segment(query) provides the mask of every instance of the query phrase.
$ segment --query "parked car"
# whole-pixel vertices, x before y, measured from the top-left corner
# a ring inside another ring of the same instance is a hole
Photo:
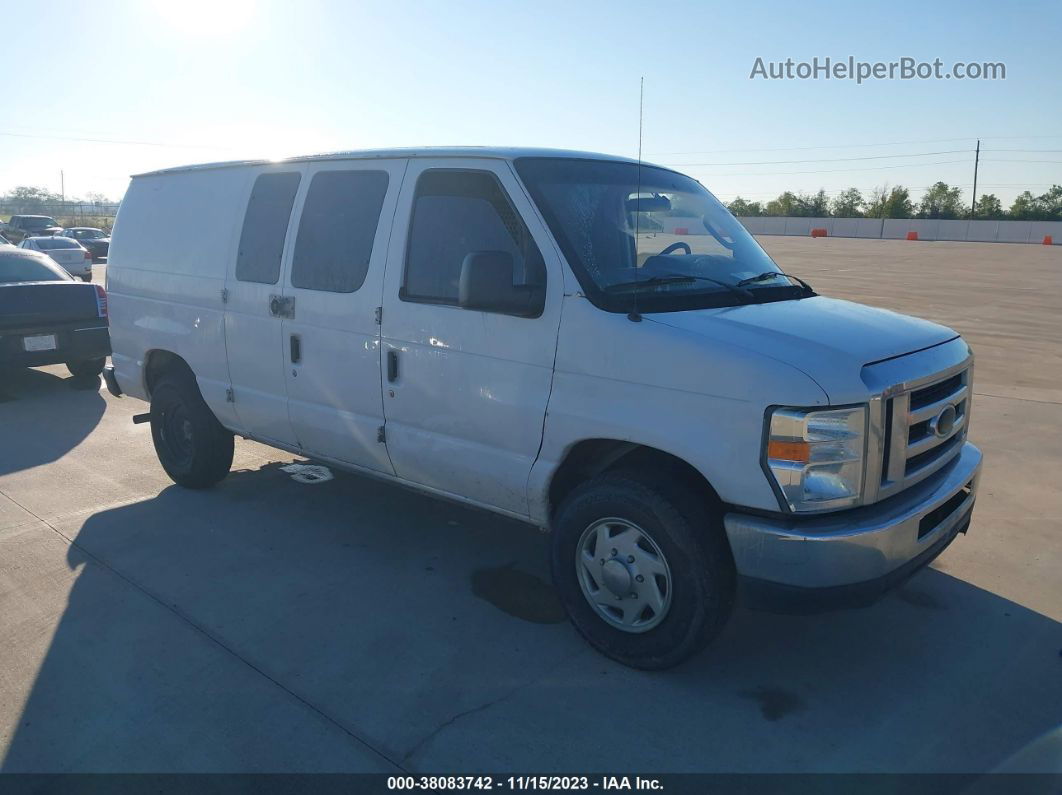
[[[104,371],[110,391],[149,401],[152,437],[161,465],[174,481],[191,489],[216,485],[231,469],[234,433],[341,468],[398,483],[550,528],[553,580],[575,627],[596,649],[630,666],[663,669],[704,647],[726,623],[735,600],[787,610],[868,603],[934,558],[970,523],[981,465],[981,452],[967,441],[974,356],[954,330],[922,320],[823,296],[800,279],[784,274],[737,220],[699,182],[672,170],[599,154],[474,148],[357,153],[171,169],[134,177],[116,218],[107,276],[112,306],[113,367]],[[643,219],[690,218],[670,235]],[[186,234],[189,217],[198,218],[196,236]]]
[[[94,261],[106,260],[108,254],[110,239],[109,234],[101,229],[84,227],[74,227],[64,229],[59,233],[63,236],[76,240],[91,253]]]
[[[74,276],[88,283],[92,278],[92,254],[76,240],[66,237],[57,236],[53,237],[32,237],[24,239],[18,246],[28,250],[44,252]]]
[[[6,246],[10,246],[13,245],[8,239],[1,234],[0,235],[0,245]]]
[[[46,255],[35,251],[4,247],[0,252],[0,367],[28,367],[64,363],[76,378],[99,377],[110,351],[108,328],[107,298],[103,286],[79,283]]]
[[[51,236],[61,231],[61,227],[52,217],[33,215],[13,215],[6,224],[5,231],[5,236],[14,243],[18,243],[27,237],[40,236]]]

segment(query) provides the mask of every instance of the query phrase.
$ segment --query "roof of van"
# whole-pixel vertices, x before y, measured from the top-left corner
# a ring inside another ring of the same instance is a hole
[[[524,157],[542,157],[604,160],[629,163],[637,163],[635,159],[599,153],[558,149],[511,147],[466,146],[462,147],[423,147],[342,151],[301,156],[272,160],[265,159],[226,161],[167,168],[132,175],[133,177],[146,176],[179,172],[298,162],[431,157],[436,158],[456,158],[479,157],[509,160]]]

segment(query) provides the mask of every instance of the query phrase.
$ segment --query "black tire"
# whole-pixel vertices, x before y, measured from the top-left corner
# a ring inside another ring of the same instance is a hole
[[[721,512],[698,497],[688,486],[664,477],[654,477],[641,472],[619,471],[603,474],[576,488],[562,503],[553,522],[551,560],[554,583],[575,627],[591,645],[610,658],[637,669],[663,669],[673,667],[703,649],[721,631],[732,611],[735,589],[735,568],[722,525]],[[603,618],[584,595],[576,565],[576,553],[583,531],[605,517],[615,517],[633,523],[657,545],[665,557],[670,570],[671,605],[657,625],[638,634],[615,627]]]
[[[86,283],[88,283],[92,281],[92,275],[81,275],[81,280]]]
[[[150,419],[153,442],[161,465],[174,482],[187,488],[197,489],[211,487],[224,479],[231,467],[234,450],[233,434],[222,426],[203,399],[193,377],[189,374],[178,373],[164,376],[151,392]]]
[[[89,380],[87,379],[98,378],[101,374],[105,365],[106,357],[95,358],[97,359],[79,360],[67,362],[66,366],[70,372],[75,378]]]

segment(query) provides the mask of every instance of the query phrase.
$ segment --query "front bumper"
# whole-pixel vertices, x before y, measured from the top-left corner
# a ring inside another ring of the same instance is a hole
[[[726,514],[724,523],[740,578],[743,602],[752,607],[793,612],[868,604],[930,562],[968,525],[976,496],[982,460],[981,450],[967,442],[955,459],[934,476],[887,500],[868,506],[837,513],[802,517],[768,518],[735,512]]]

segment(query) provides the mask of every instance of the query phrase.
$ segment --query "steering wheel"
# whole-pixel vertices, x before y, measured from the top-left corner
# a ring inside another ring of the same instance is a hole
[[[692,249],[686,242],[678,241],[668,246],[657,255],[662,256],[670,254],[680,249],[684,249],[684,253],[687,255],[692,255]]]

